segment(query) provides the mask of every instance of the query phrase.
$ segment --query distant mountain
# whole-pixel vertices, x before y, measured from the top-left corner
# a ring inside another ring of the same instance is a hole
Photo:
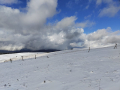
[[[3,54],[14,53],[27,52],[52,52],[59,51],[61,50],[53,49],[48,49],[36,50],[25,49],[21,49],[21,50],[10,51],[6,50],[0,50],[0,54]]]

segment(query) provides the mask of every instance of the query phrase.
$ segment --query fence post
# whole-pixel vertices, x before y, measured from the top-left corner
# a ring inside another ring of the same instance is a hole
[[[23,61],[24,61],[23,58],[23,56],[21,56]]]
[[[88,51],[89,53],[90,51],[90,46]]]
[[[35,54],[35,58],[36,60],[36,56]]]
[[[11,64],[12,63],[12,59],[10,59]]]

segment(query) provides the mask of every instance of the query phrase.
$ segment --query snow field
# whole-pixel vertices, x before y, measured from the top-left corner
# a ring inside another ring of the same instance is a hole
[[[87,49],[83,50],[80,49],[76,50],[69,50],[51,53],[43,57],[37,57],[37,59],[32,58],[28,58],[23,61],[21,60],[16,60],[11,63],[10,62],[0,63],[0,90],[120,90],[120,50],[119,46],[118,49],[114,49],[111,47],[106,47],[108,48],[91,49],[89,53]],[[1,57],[6,57],[6,54]]]
[[[44,56],[48,54],[49,53],[43,53],[37,52],[31,53],[27,52],[29,53],[18,53],[8,54],[0,55],[0,63],[3,62],[9,62],[11,58],[12,61],[18,60],[22,60],[22,56],[24,60],[25,59],[28,59],[38,57]]]

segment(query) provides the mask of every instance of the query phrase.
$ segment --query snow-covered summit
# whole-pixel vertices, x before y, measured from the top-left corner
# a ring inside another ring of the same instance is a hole
[[[118,49],[112,49],[115,47],[108,47],[104,48],[92,49],[88,53],[88,49],[78,49],[68,50],[50,53],[36,53],[27,54],[25,53],[18,54],[0,55],[0,62],[1,60],[0,67],[0,90],[120,90],[120,47],[116,48]],[[20,58],[18,59],[14,59],[11,63],[10,61],[6,62],[3,61],[6,60],[10,60],[8,59],[13,58],[16,56]],[[23,60],[21,59],[21,55],[24,56],[28,57]],[[36,60],[34,55],[39,55],[37,56],[36,56]]]

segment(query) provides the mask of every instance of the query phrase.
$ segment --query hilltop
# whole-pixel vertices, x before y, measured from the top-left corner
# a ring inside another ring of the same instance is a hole
[[[1,60],[0,67],[0,90],[119,90],[120,88],[120,47],[116,48],[118,49],[113,49],[113,47],[108,47],[104,48],[92,49],[88,53],[88,49],[77,49],[61,51],[49,53],[37,53],[39,52],[28,53],[10,54],[0,55],[0,62]],[[28,57],[23,60],[20,57],[24,55],[24,57]],[[9,58],[14,58],[14,59],[11,63],[9,60]],[[3,61],[8,60],[8,63]],[[36,54],[36,58],[35,60],[35,56]]]

